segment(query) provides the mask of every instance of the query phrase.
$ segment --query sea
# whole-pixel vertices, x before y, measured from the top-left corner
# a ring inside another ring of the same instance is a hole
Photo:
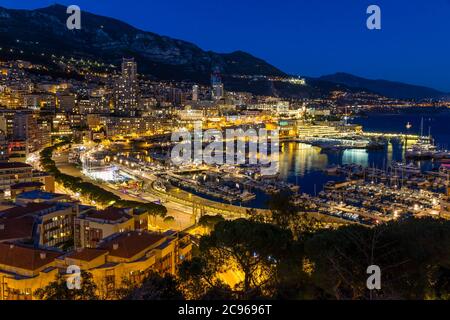
[[[280,154],[280,170],[279,179],[300,186],[300,193],[305,193],[314,196],[323,190],[325,184],[329,181],[344,181],[345,177],[329,175],[324,170],[337,165],[354,164],[383,169],[387,168],[392,162],[404,162],[404,145],[398,140],[391,140],[386,148],[378,150],[350,149],[338,151],[324,151],[317,147],[295,142],[287,142],[282,144],[282,150]],[[349,120],[349,123],[360,124],[365,132],[372,132],[395,133],[402,137],[407,133],[420,135],[422,133],[426,135],[431,134],[438,148],[450,150],[450,109],[444,108],[409,108],[394,112],[373,112]],[[261,191],[251,190],[257,195],[254,200],[243,203],[233,203],[241,206],[257,208],[267,208],[267,202],[270,196]],[[440,165],[432,161],[416,161],[415,164],[420,166],[424,170],[430,170]],[[216,201],[221,201],[202,194],[197,195]],[[410,129],[405,128],[409,122]]]
[[[343,177],[329,175],[323,170],[332,166],[348,164],[358,164],[366,167],[385,168],[393,161],[398,162],[404,161],[404,145],[394,141],[389,143],[387,148],[379,150],[350,149],[338,152],[334,151],[324,152],[319,148],[304,144],[291,142],[283,144],[283,148],[280,157],[280,179],[300,186],[300,192],[315,195],[320,192],[327,181],[343,181]],[[360,124],[366,132],[398,133],[400,136],[406,133],[415,134],[421,134],[423,120],[423,134],[428,135],[430,132],[438,147],[444,149],[450,149],[450,109],[436,108],[412,108],[393,113],[381,112],[368,113],[364,116],[351,119],[351,123]],[[264,209],[267,205],[268,196],[257,191],[257,198],[242,205]],[[430,170],[440,164],[429,161],[419,161],[415,163],[425,170]],[[405,128],[408,122],[413,126],[409,129]]]

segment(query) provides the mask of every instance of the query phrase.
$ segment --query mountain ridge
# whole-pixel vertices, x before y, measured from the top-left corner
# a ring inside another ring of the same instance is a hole
[[[223,54],[204,50],[192,43],[182,40],[159,35],[153,32],[143,31],[117,19],[96,15],[82,10],[82,29],[69,31],[65,26],[67,18],[66,7],[59,5],[53,5],[48,7],[32,10],[23,10],[0,8],[0,39],[3,44],[13,44],[17,46],[15,39],[20,38],[24,44],[38,41],[41,49],[56,52],[69,53],[95,57],[100,57],[109,62],[119,63],[121,57],[131,55],[135,57],[143,73],[153,73],[156,77],[166,80],[182,80],[186,79],[207,81],[213,67],[219,67],[225,73],[230,74],[248,72],[255,74],[275,76],[287,76],[284,72],[251,54],[238,51]],[[164,65],[158,68],[155,64]]]
[[[334,90],[341,90],[355,92],[363,90],[395,98],[417,99],[442,97],[448,95],[440,91],[422,86],[411,85],[387,80],[370,80],[343,72],[309,79],[307,86],[301,86],[264,80],[257,81],[234,78],[230,75],[257,75],[283,77],[290,77],[288,74],[252,54],[239,50],[228,53],[219,53],[204,50],[191,42],[160,35],[149,31],[143,31],[123,21],[113,18],[82,11],[82,29],[69,31],[66,26],[67,17],[66,6],[56,4],[48,7],[31,10],[9,9],[0,6],[0,44],[26,51],[39,50],[46,53],[96,59],[119,66],[122,57],[134,57],[138,64],[139,72],[161,80],[172,80],[177,81],[186,80],[205,84],[209,83],[210,75],[214,68],[219,67],[223,75],[225,84],[233,89],[239,89],[257,94],[303,98],[323,96]]]
[[[318,77],[319,80],[327,81],[344,85],[350,87],[355,88],[357,87],[366,89],[384,96],[392,98],[411,99],[438,98],[447,96],[448,94],[433,88],[424,86],[411,84],[395,81],[380,79],[370,79],[343,72],[339,72],[332,74]]]

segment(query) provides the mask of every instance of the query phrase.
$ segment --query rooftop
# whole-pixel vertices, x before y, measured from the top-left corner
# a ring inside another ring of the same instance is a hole
[[[19,239],[31,239],[33,236],[34,218],[27,216],[25,217],[21,217],[17,219],[0,219],[0,241],[4,241],[8,240],[11,241]]]
[[[121,220],[125,221],[130,219],[133,217],[126,213],[124,209],[117,208],[113,207],[109,207],[109,208],[102,210],[95,210],[87,213],[86,216],[88,218],[101,220],[113,222],[120,222]]]
[[[20,199],[34,200],[37,199],[48,200],[52,200],[63,197],[67,197],[67,195],[54,193],[45,192],[40,190],[34,190],[32,191],[24,192],[20,194],[15,198]]]
[[[106,250],[94,249],[88,248],[84,248],[82,249],[73,251],[66,256],[68,258],[84,261],[88,262],[108,253],[108,251]]]
[[[157,245],[165,238],[163,235],[155,233],[139,232],[134,231],[121,234],[118,236],[107,240],[99,246],[101,248],[109,251],[110,256],[114,256],[122,258],[131,258],[143,251],[148,250]]]
[[[34,271],[46,266],[54,261],[58,257],[62,254],[61,253],[53,251],[38,249],[33,248],[24,246],[20,246],[16,244],[6,243],[0,243],[0,265],[5,265],[18,268]]]
[[[55,204],[41,203],[30,203],[25,206],[18,206],[8,209],[1,211],[0,212],[0,217],[3,218],[17,218],[28,215],[40,213],[41,211],[46,210],[53,207],[54,205]]]
[[[8,163],[0,163],[0,170],[3,169],[23,168],[28,168],[32,169],[32,166],[29,165],[24,163],[18,162],[10,162]]]
[[[11,184],[11,189],[14,190],[31,187],[35,187],[39,188],[43,186],[44,186],[44,184],[40,182],[22,182],[24,183],[20,183],[12,185]]]

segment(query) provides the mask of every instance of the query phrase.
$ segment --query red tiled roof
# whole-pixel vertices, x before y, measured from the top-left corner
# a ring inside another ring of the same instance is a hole
[[[95,249],[89,248],[84,248],[79,251],[73,251],[66,256],[68,258],[84,261],[91,261],[103,255],[108,253],[108,251],[106,250]]]
[[[134,232],[130,232],[124,233],[115,238],[109,240],[100,245],[100,248],[103,249],[108,250],[110,255],[113,256],[123,258],[130,258],[145,250],[150,249],[153,247],[166,237],[162,236],[164,235],[153,233],[132,231]]]
[[[123,209],[111,207],[103,210],[95,211],[94,211],[87,213],[87,217],[89,218],[105,220],[110,221],[116,221],[120,220],[124,218],[129,219],[133,218],[125,212],[124,209]]]
[[[32,248],[8,243],[0,243],[0,265],[5,265],[18,268],[34,271],[46,266],[53,262],[57,257],[61,256],[61,253],[53,251],[37,249]]]
[[[0,217],[3,218],[16,218],[32,214],[42,210],[48,209],[54,206],[54,204],[38,203],[30,203],[25,206],[26,207],[19,206],[1,211],[0,212]]]
[[[29,216],[24,216],[26,217],[22,217],[15,219],[0,219],[0,241],[7,241],[7,240],[11,241],[19,239],[32,239],[33,235],[34,218]]]

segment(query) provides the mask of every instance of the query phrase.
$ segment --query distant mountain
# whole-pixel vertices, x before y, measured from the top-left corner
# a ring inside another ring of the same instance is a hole
[[[219,53],[203,50],[194,44],[184,41],[140,30],[124,22],[111,18],[101,16],[82,11],[82,29],[70,31],[66,26],[67,17],[66,6],[54,5],[45,8],[33,10],[19,10],[0,8],[0,46],[17,49],[12,53],[7,50],[0,50],[0,59],[22,59],[60,69],[52,55],[90,59],[118,66],[123,57],[134,57],[138,64],[138,72],[162,80],[187,80],[207,84],[212,70],[218,66],[221,70],[226,88],[230,90],[250,92],[256,94],[295,98],[324,97],[334,90],[341,90],[349,92],[369,91],[396,98],[435,98],[444,94],[434,89],[381,80],[370,80],[343,73],[317,78],[307,78],[307,86],[301,86],[286,82],[270,81],[256,77],[235,77],[242,75],[255,75],[289,77],[287,74],[263,60],[241,50],[230,53]],[[68,76],[59,71],[58,76]],[[18,50],[24,51],[21,55],[17,55]]]
[[[0,43],[5,46],[11,46],[30,51],[42,51],[57,55],[77,56],[106,61],[117,65],[123,57],[135,57],[139,66],[139,73],[150,74],[160,79],[181,80],[208,81],[212,68],[219,67],[224,74],[285,76],[285,73],[264,61],[242,51],[224,54],[203,50],[191,43],[140,30],[130,25],[115,19],[96,15],[83,11],[81,19],[82,29],[70,31],[65,27],[68,16],[66,12],[67,7],[60,5],[53,6],[35,10],[17,10],[0,8]]]
[[[407,84],[403,83],[384,80],[372,80],[345,73],[336,73],[331,75],[326,75],[318,78],[318,80],[326,81],[344,85],[353,88],[362,88],[381,95],[392,98],[407,99],[441,98],[449,94],[427,87]]]

